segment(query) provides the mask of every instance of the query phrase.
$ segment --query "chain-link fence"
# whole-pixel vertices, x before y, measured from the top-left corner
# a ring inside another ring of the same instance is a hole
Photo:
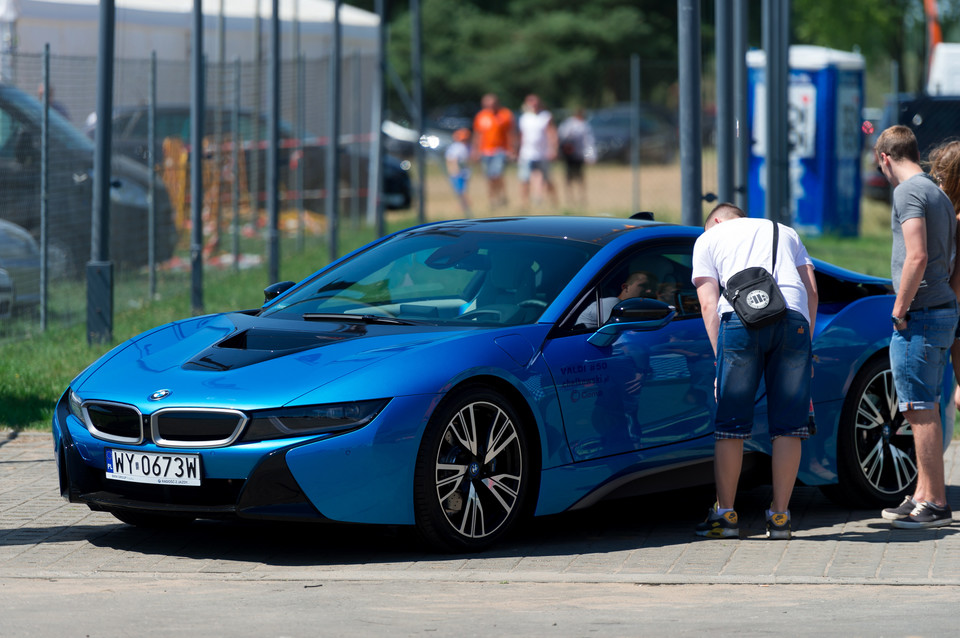
[[[205,71],[204,143],[199,155],[190,148],[189,63],[117,59],[115,66],[110,222],[110,258],[116,267],[116,308],[140,303],[151,295],[158,270],[164,277],[189,268],[188,248],[193,205],[190,199],[191,163],[196,156],[202,160],[204,264],[211,269],[252,265],[263,262],[266,195],[268,120],[266,105],[267,64],[238,61],[208,65]],[[90,259],[97,64],[94,58],[50,57],[48,80],[44,83],[44,56],[18,55],[5,61],[9,78],[0,86],[0,220],[0,340],[37,331],[39,322],[74,323],[86,318],[83,266]],[[318,235],[324,233],[325,179],[330,131],[327,103],[330,59],[300,59],[281,64],[280,141],[277,177],[282,229],[289,234]],[[374,129],[378,128],[374,102],[376,57],[356,54],[342,59],[339,164],[339,215],[359,218],[367,210]],[[409,180],[399,161],[386,161],[385,174],[395,192],[395,206],[410,206]],[[42,182],[45,186],[47,206],[45,251],[40,255]],[[48,293],[40,299],[40,264],[45,259]],[[49,118],[44,128],[42,101],[44,87],[49,86]],[[152,156],[149,132],[151,118],[154,124]]]
[[[8,61],[11,79],[0,87],[0,216],[30,234],[0,224],[0,334],[0,340],[32,334],[44,323],[80,323],[87,318],[84,265],[89,259],[97,71],[96,59],[50,56],[49,78],[47,271],[49,282],[45,313],[39,313],[39,256],[34,239],[40,239],[41,115],[38,87],[43,86],[43,56],[21,54]],[[189,286],[189,249],[192,221],[190,123],[190,62],[144,60],[115,60],[110,258],[115,266],[115,309],[142,305],[158,292]],[[427,220],[473,215],[573,213],[626,216],[637,210],[653,210],[659,218],[678,222],[681,200],[674,99],[669,89],[643,91],[640,139],[632,141],[622,99],[613,107],[588,110],[593,119],[598,162],[586,165],[583,193],[568,187],[562,160],[553,161],[551,175],[555,190],[521,201],[515,163],[506,168],[507,205],[491,206],[481,166],[472,164],[465,209],[449,181],[444,155],[454,129],[470,125],[479,105],[452,96],[448,104],[426,105],[427,171],[423,195]],[[240,60],[208,63],[205,72],[202,222],[205,271],[216,273],[266,262],[267,64]],[[328,103],[330,58],[286,60],[281,64],[279,165],[280,229],[285,238],[299,237],[299,245],[324,246],[326,225],[325,176],[331,127]],[[368,222],[370,181],[375,163],[374,133],[380,128],[378,60],[373,55],[350,54],[342,58],[338,217],[354,229]],[[384,177],[382,199],[399,223],[417,222],[414,150],[421,141],[397,99],[395,82],[387,93],[386,157],[379,168]],[[710,149],[712,118],[705,116],[704,192],[715,190],[715,166]],[[646,75],[668,73],[676,63],[645,62]],[[559,125],[576,105],[549,105]],[[631,167],[631,144],[639,143],[641,164]],[[154,120],[154,144],[151,164],[149,125]],[[704,104],[712,102],[705,83]],[[158,96],[151,109],[152,86]],[[150,214],[152,184],[154,215]]]

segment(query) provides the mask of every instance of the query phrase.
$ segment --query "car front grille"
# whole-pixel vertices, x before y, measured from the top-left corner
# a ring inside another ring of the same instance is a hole
[[[133,406],[107,402],[85,402],[83,408],[87,429],[97,438],[111,442],[136,445],[148,440],[144,430],[149,429],[149,438],[159,447],[192,448],[206,448],[227,446],[234,442],[241,433],[247,421],[246,416],[238,410],[190,409],[173,408],[159,410],[146,418]]]
[[[131,406],[120,404],[101,402],[83,404],[83,409],[88,430],[98,438],[116,443],[137,444],[143,442],[143,419],[141,413]]]
[[[229,445],[239,436],[247,420],[243,413],[235,410],[212,410],[200,409],[188,410],[172,408],[158,411],[151,416],[151,435],[157,445],[163,447],[217,447]]]

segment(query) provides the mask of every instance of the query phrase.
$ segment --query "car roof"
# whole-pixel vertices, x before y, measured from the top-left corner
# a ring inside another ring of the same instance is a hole
[[[467,219],[438,222],[412,228],[399,232],[413,234],[443,232],[448,233],[489,233],[511,235],[521,235],[582,241],[604,246],[629,232],[642,229],[676,231],[656,234],[674,234],[693,235],[701,233],[701,229],[653,221],[607,217],[552,216],[532,216]]]

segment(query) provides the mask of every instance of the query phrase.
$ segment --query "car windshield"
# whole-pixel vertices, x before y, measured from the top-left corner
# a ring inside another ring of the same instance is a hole
[[[318,276],[263,311],[264,315],[294,319],[329,319],[332,313],[445,325],[516,325],[535,322],[571,278],[599,248],[595,245],[575,240],[521,235],[451,231],[448,225],[442,230],[420,230],[398,235],[357,255],[333,269]]]
[[[35,128],[38,139],[43,111],[41,103],[30,95],[12,87],[4,86],[0,92],[2,98],[4,115],[2,126],[7,127],[7,119],[24,120],[29,123]],[[51,135],[68,150],[93,151],[93,143],[71,124],[53,107],[48,110]]]

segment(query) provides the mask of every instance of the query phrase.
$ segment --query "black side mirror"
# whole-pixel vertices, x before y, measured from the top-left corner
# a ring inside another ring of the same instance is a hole
[[[670,323],[676,314],[675,308],[655,299],[641,298],[631,298],[620,302],[614,307],[607,322],[588,338],[588,343],[598,347],[610,346],[623,332],[639,330],[650,331],[659,329]]]
[[[675,311],[673,307],[659,300],[639,297],[622,300],[612,310],[608,323],[631,323],[649,321],[660,321]]]
[[[290,281],[284,281],[282,282],[274,283],[264,289],[264,303],[266,304],[282,294],[294,286],[295,286],[296,282]]]

